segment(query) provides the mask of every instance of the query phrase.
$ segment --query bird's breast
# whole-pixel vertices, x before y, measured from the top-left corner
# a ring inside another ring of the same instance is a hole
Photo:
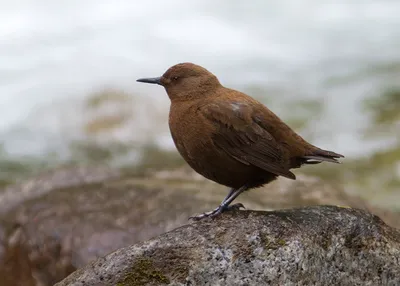
[[[189,106],[182,104],[171,105],[171,108],[169,118],[169,126],[173,140],[178,150],[186,161],[193,160],[200,157],[197,155],[203,153],[212,146],[212,142],[213,126],[207,124],[197,111],[196,106]]]

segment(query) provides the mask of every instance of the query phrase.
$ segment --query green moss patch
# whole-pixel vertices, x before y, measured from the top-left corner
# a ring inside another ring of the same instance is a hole
[[[138,286],[150,284],[156,285],[169,284],[170,282],[168,278],[158,269],[156,268],[151,260],[142,258],[135,262],[130,271],[122,281],[117,284],[119,286]]]

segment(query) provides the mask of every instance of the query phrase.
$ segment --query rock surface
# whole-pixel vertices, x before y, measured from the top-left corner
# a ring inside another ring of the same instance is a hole
[[[320,206],[267,212],[255,211],[244,211],[228,212],[215,219],[208,219],[178,228],[148,241],[119,250],[95,261],[75,272],[56,285],[60,286],[73,285],[241,285],[400,285],[400,232],[388,226],[377,217],[367,212],[356,209],[327,206]]]
[[[60,188],[98,182],[119,177],[121,173],[117,170],[108,168],[78,167],[58,169],[41,174],[22,183],[13,185],[8,187],[3,190],[0,189],[0,214],[4,213],[10,210],[24,202],[31,199],[45,195],[47,193]]]
[[[159,172],[140,178],[118,178],[116,171],[99,169],[81,169],[55,171],[38,177],[21,184],[9,187],[4,192],[0,192],[0,277],[9,281],[16,281],[13,285],[32,285],[29,279],[34,280],[36,284],[45,286],[54,284],[76,269],[82,267],[91,261],[118,249],[146,240],[188,223],[188,216],[215,208],[226,194],[226,189],[187,171]],[[399,215],[370,207],[365,201],[347,194],[340,188],[329,185],[317,179],[299,175],[296,181],[281,179],[263,188],[247,192],[238,198],[238,202],[242,202],[248,209],[269,210],[321,204],[346,205],[369,210],[378,215],[392,226],[400,226]],[[26,282],[17,282],[24,277]]]

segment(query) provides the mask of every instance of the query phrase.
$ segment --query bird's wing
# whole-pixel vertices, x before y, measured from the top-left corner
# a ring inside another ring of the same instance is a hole
[[[222,102],[213,102],[201,107],[199,110],[205,118],[207,118],[216,128],[212,138],[214,144],[218,147],[237,160],[245,164],[256,166],[269,172],[274,174],[283,176],[291,179],[295,179],[295,175],[289,171],[289,166],[288,159],[285,155],[281,147],[270,133],[256,122],[252,106],[250,103],[233,101],[229,102],[224,101]]]

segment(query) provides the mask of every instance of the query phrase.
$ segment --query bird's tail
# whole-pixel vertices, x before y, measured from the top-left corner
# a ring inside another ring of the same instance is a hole
[[[313,151],[306,155],[301,157],[304,161],[302,162],[305,164],[317,164],[325,161],[328,162],[336,163],[340,163],[341,162],[336,159],[340,158],[344,158],[344,156],[340,154],[330,151],[324,150],[317,148],[313,150]]]

